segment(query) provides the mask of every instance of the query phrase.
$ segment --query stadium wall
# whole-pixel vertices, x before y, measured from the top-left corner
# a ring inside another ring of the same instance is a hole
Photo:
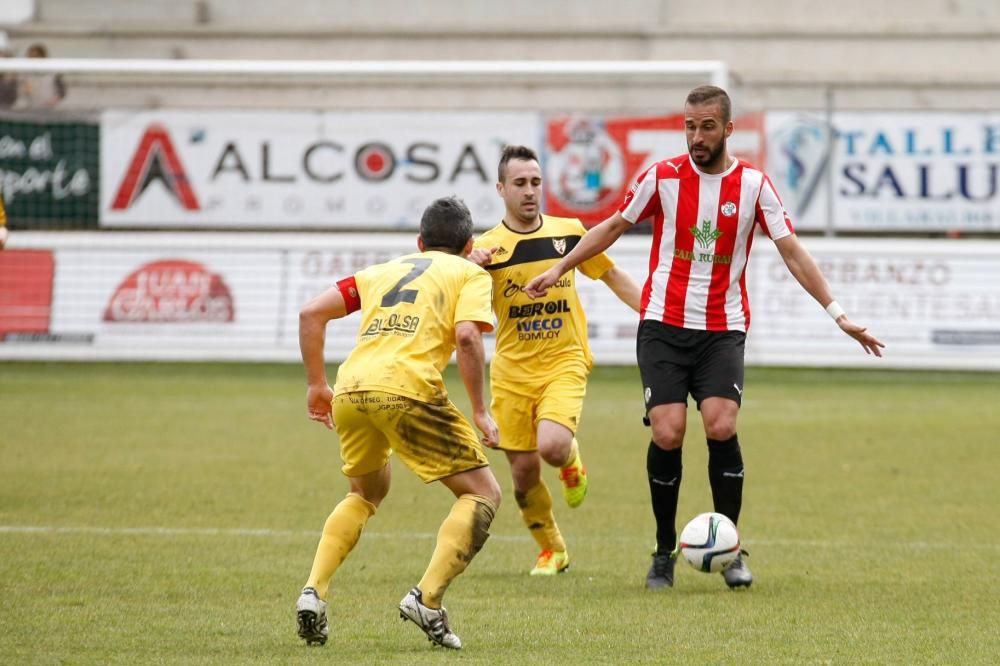
[[[666,0],[623,0],[613,3],[547,2],[543,8],[528,0],[515,0],[499,4],[441,1],[374,0],[358,3],[299,0],[285,4],[259,0],[37,0],[32,20],[5,26],[18,54],[31,42],[45,41],[54,57],[192,59],[227,58],[350,60],[363,59],[509,59],[635,60],[720,59],[731,64],[742,108],[826,108],[831,101],[841,109],[991,109],[1000,107],[1000,92],[995,64],[1000,58],[1000,4],[979,0],[844,0],[840,2],[769,0],[752,3],[724,0],[710,6]],[[619,82],[547,82],[543,87],[522,81],[498,88],[490,79],[374,85],[367,81],[319,86],[292,76],[265,85],[231,80],[153,82],[139,77],[117,80],[70,76],[67,106],[88,107],[97,99],[114,106],[236,106],[264,109],[278,101],[290,108],[554,108],[624,110],[669,108],[687,90],[668,81],[622,88]]]

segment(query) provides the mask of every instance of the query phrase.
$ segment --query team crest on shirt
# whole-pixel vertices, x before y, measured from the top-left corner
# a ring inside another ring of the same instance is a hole
[[[722,214],[727,217],[731,217],[736,214],[737,210],[737,205],[733,202],[730,201],[723,204],[720,209]]]
[[[564,255],[566,248],[566,239],[564,238],[559,239],[553,238],[552,240],[553,246],[556,251],[559,255]]]

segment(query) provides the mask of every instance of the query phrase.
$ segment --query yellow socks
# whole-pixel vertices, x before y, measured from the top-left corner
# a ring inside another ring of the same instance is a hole
[[[528,528],[541,550],[557,551],[566,551],[566,546],[555,520],[552,510],[552,497],[544,481],[540,481],[538,485],[524,493],[515,491],[515,499],[520,509],[523,522]]]
[[[367,521],[376,512],[376,506],[354,493],[348,495],[335,508],[326,521],[314,559],[311,572],[306,586],[315,588],[320,598],[325,600],[332,576],[346,558],[356,544]]]
[[[423,603],[430,608],[439,608],[445,591],[452,580],[463,572],[468,564],[479,551],[489,536],[488,530],[497,509],[490,500],[482,496],[470,494],[465,494],[457,499],[449,514],[440,527],[435,548],[430,562],[418,586],[422,594]]]
[[[570,454],[566,462],[560,469],[565,469],[574,465],[578,463],[579,453],[579,446],[577,441],[574,436],[572,441]]]
[[[575,508],[581,505],[587,493],[588,485],[587,472],[583,465],[579,452],[579,446],[577,440],[573,438],[569,460],[560,470],[560,478],[563,488],[564,499],[571,508]]]

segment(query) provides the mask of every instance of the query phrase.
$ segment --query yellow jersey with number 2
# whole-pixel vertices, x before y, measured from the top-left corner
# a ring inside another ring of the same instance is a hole
[[[383,391],[433,404],[447,403],[447,394],[441,373],[455,351],[455,326],[460,321],[476,321],[484,331],[492,330],[491,293],[492,283],[486,271],[462,257],[438,251],[430,251],[407,255],[361,270],[352,277],[338,283],[350,311],[360,308],[362,319],[356,345],[338,371],[334,389],[335,394],[369,390]]]

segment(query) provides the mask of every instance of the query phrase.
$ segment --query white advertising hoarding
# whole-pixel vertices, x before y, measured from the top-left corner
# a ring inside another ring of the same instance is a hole
[[[497,161],[505,143],[537,145],[541,136],[541,117],[538,113],[434,112],[339,112],[106,111],[101,118],[101,174],[100,225],[108,227],[265,228],[315,228],[416,229],[425,204],[436,198],[456,194],[466,201],[479,228],[490,228],[502,217],[503,205],[495,191]]]
[[[32,312],[31,317],[11,321],[13,315],[0,309],[0,358],[298,360],[298,311],[310,298],[364,266],[415,250],[415,235],[317,234],[127,233],[108,234],[24,232],[11,237],[11,246],[0,257],[0,268],[24,255],[39,256],[29,284],[14,284],[24,295],[16,312]],[[854,320],[867,326],[888,346],[882,359],[870,357],[835,325],[789,274],[771,242],[762,237],[755,241],[747,274],[752,320],[747,345],[747,363],[757,365],[1000,370],[1000,241],[932,241],[809,239],[803,240],[823,270],[837,298]],[[602,282],[581,278],[577,282],[588,320],[596,363],[634,364],[637,316],[614,297]],[[610,255],[640,283],[645,280],[650,238],[626,235],[611,248]],[[329,325],[326,350],[331,361],[343,359],[353,345],[358,325],[356,316]]]
[[[826,229],[829,217],[833,229],[840,231],[970,232],[1000,232],[1000,113],[917,112],[834,112],[829,118],[821,113],[767,112],[765,121],[767,141],[767,170],[784,201],[797,229]]]
[[[803,241],[823,271],[836,298],[855,322],[864,325],[888,346],[883,359],[866,358],[859,344],[843,333],[793,279],[772,244],[763,240],[755,243],[748,273],[752,318],[746,356],[749,363],[769,365],[981,369],[1000,369],[1000,243],[993,241],[840,240],[811,238]]]
[[[51,308],[45,330],[6,331],[0,348],[6,357],[105,359],[242,359],[273,346],[282,286],[282,266],[275,251],[262,247],[232,252],[206,242],[163,242],[162,237],[130,234],[128,238],[104,238],[90,234],[46,234],[54,243],[32,243],[32,233],[21,234],[32,247],[48,247],[54,256],[54,269],[51,279]]]

